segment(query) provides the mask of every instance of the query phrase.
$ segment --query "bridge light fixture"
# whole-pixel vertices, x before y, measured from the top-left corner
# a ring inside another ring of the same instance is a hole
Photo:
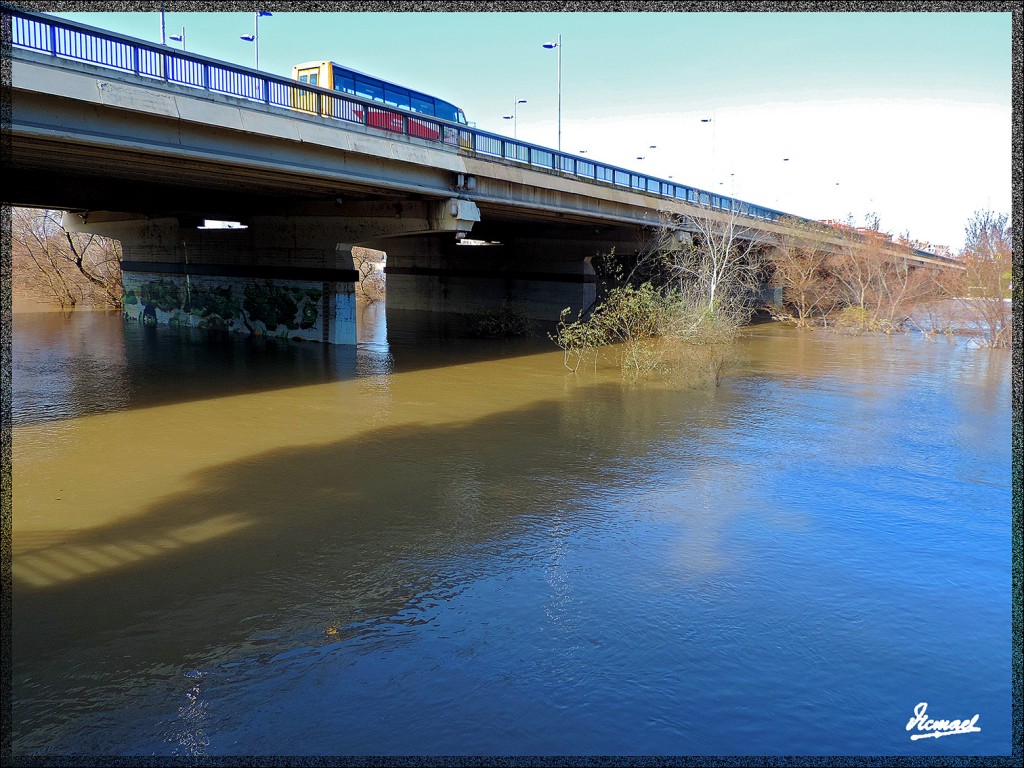
[[[258,32],[259,18],[272,16],[272,12],[258,11],[254,13],[254,33],[240,36],[240,39],[254,43],[254,50],[255,60],[254,68],[259,70],[259,36]]]
[[[558,127],[558,141],[557,148],[560,153],[561,149],[561,61],[562,41],[560,32],[557,37],[557,42],[547,42],[542,45],[546,49],[557,49],[558,53],[557,64],[557,109],[558,115],[557,119]]]
[[[523,99],[517,99],[514,95],[514,104],[513,113],[510,115],[504,115],[502,119],[513,120],[513,138],[517,140],[517,117],[518,105],[527,103],[527,100]]]
[[[172,35],[168,36],[168,39],[174,41],[181,43],[182,52],[185,50],[185,27],[183,26],[179,35]]]

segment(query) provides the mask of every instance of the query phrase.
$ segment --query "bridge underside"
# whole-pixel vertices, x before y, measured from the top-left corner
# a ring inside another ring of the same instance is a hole
[[[120,240],[123,252],[124,314],[130,321],[191,326],[232,332],[345,344],[356,343],[355,284],[358,277],[351,254],[355,245],[386,251],[387,301],[388,307],[474,317],[508,307],[522,317],[554,324],[565,307],[575,313],[590,306],[596,297],[596,277],[590,260],[613,249],[622,254],[638,250],[641,234],[627,229],[554,221],[522,222],[457,198],[438,200],[267,201],[264,197],[245,200],[240,207],[199,205],[194,192],[173,216],[81,211],[65,215],[67,229],[92,232]],[[197,212],[205,209],[242,227],[207,228]],[[288,213],[252,215],[275,207]],[[170,207],[167,196],[158,205]]]

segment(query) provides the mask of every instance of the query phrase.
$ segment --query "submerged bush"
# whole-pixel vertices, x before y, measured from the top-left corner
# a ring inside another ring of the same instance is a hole
[[[585,319],[582,312],[572,321],[569,309],[563,310],[559,324],[551,338],[563,351],[565,367],[575,372],[588,357],[596,365],[602,351],[617,355],[624,377],[632,381],[684,367],[693,368],[697,357],[687,351],[686,347],[727,345],[738,334],[739,324],[725,313],[707,305],[699,305],[678,290],[660,290],[650,281],[634,286],[627,285],[613,288]],[[722,353],[708,366],[718,383],[728,354]]]

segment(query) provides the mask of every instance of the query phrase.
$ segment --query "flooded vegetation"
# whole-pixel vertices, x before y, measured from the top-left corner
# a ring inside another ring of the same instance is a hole
[[[1011,738],[1010,353],[920,335],[844,336],[770,324],[748,328],[721,380],[624,382],[617,365],[563,367],[563,352],[543,339],[443,338],[379,304],[366,308],[357,348],[210,336],[194,329],[142,326],[100,313],[14,315],[12,741],[17,755],[738,754],[1009,754]],[[921,701],[935,718],[978,717],[978,732],[912,742],[905,727]]]

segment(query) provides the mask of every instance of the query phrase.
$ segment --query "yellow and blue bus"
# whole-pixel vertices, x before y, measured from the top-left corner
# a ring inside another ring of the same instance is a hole
[[[384,107],[469,126],[463,110],[444,100],[343,67],[331,61],[313,61],[295,65],[291,76],[299,82],[381,103]],[[365,117],[358,105],[340,106],[350,114],[339,114],[335,117],[363,122],[373,127],[402,132],[401,116],[391,111],[368,109]],[[409,134],[435,140],[438,138],[438,126],[409,118]],[[313,93],[300,95],[301,101],[310,103],[293,104],[298,108],[315,111]]]

